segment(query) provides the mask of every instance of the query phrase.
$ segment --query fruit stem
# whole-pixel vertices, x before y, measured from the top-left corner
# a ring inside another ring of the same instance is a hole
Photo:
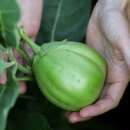
[[[31,69],[28,67],[25,68],[25,67],[18,63],[17,64],[17,70],[18,68],[21,72],[29,74],[31,73]]]
[[[23,76],[25,77],[16,77],[16,80],[19,81],[32,81],[33,79],[34,78],[27,76]]]
[[[37,54],[40,50],[40,46],[36,45],[35,41],[34,43],[32,39],[28,37],[26,33],[25,33],[23,28],[21,27],[20,26],[19,31],[20,35],[25,42],[27,42],[28,45],[32,48],[33,52]]]
[[[8,63],[5,63],[5,68],[8,68],[16,64],[14,63],[16,62],[12,61]]]
[[[21,57],[25,59],[28,64],[31,64],[31,60],[27,53],[23,50],[17,47],[16,49],[19,54],[20,52],[20,55],[23,56]]]
[[[12,64],[16,66],[17,66],[15,71],[18,71],[17,70],[18,68],[21,72],[29,74],[32,73],[31,68],[29,66],[25,67],[19,63],[17,61],[15,57],[14,56],[12,48],[8,48],[8,51],[7,51],[10,56],[10,59],[12,62],[11,66]],[[15,72],[15,73],[16,73],[17,72]]]

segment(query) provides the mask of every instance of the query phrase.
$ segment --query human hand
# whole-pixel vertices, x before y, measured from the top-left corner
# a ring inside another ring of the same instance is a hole
[[[19,23],[19,25],[22,25],[24,27],[25,31],[29,37],[30,36],[32,39],[36,40],[35,39],[39,30],[41,18],[42,10],[42,0],[17,0],[21,10],[21,17]],[[6,73],[3,73],[0,77],[0,84],[5,84],[7,79],[6,77]],[[20,83],[20,92],[23,93],[26,91],[26,86],[24,82],[20,82],[19,85]],[[16,58],[19,60],[20,58],[18,54],[16,54]],[[25,48],[29,51],[32,51],[27,49],[31,49],[29,48]]]
[[[129,81],[130,76],[129,71],[130,73],[130,31],[129,33],[130,25],[130,2],[127,0],[99,0],[96,5],[91,17],[89,23],[87,30],[87,42],[89,46],[97,50],[105,59],[107,63],[108,67],[108,71],[104,88],[100,97],[97,102],[82,109],[78,112],[75,112],[69,113],[68,117],[70,122],[74,123],[90,119],[94,117],[104,113],[114,108],[118,105],[125,90]]]

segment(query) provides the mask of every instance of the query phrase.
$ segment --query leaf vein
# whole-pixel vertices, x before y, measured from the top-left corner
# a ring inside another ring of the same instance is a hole
[[[58,22],[58,21],[60,17],[60,13],[62,8],[63,2],[63,0],[60,0],[59,4],[58,5],[56,16],[54,22],[52,29],[51,37],[51,41],[54,41],[55,34]]]

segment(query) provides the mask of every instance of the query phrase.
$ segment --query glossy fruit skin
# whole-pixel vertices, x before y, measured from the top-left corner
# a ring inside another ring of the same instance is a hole
[[[37,82],[42,92],[48,100],[57,106],[65,110],[74,111],[80,110],[82,108],[88,105],[93,103],[99,96],[104,84],[106,73],[106,65],[105,61],[95,50],[88,47],[88,46],[81,43],[68,41],[63,41],[61,42],[54,42],[45,44],[44,43],[39,52],[34,58],[32,67]]]

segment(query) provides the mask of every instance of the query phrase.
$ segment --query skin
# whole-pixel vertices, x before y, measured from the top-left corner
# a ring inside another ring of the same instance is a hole
[[[108,70],[105,84],[101,95],[99,99],[96,103],[86,107],[82,109],[78,112],[67,113],[68,120],[72,123],[76,123],[82,121],[87,120],[104,113],[114,108],[118,105],[123,94],[126,88],[129,81],[130,63],[130,35],[129,31],[130,9],[130,4],[129,0],[99,0],[96,5],[94,9],[88,25],[87,32],[86,40],[89,46],[96,49],[105,59],[107,63]],[[37,33],[39,29],[41,14],[41,6],[42,0],[19,0],[19,4],[20,4],[22,10],[22,14],[20,22],[20,24],[24,26],[26,33],[34,39],[35,39]],[[3,79],[1,80],[0,80],[2,84],[6,82],[6,76],[7,75],[3,74],[0,79]],[[25,92],[25,85],[22,81],[21,89],[23,85],[23,89]],[[33,13],[34,11],[35,9],[35,13]]]
[[[78,112],[74,112],[70,113],[67,114],[68,118],[71,123],[76,123],[82,121],[87,120],[104,113],[114,108],[118,105],[125,90],[129,81],[130,63],[130,33],[129,31],[130,27],[129,23],[130,17],[130,4],[129,0],[99,0],[96,5],[94,9],[88,25],[87,32],[86,40],[89,46],[90,46],[98,51],[105,59],[107,63],[108,71],[104,88],[100,97],[98,101],[97,102],[82,109]]]
[[[41,18],[42,10],[42,0],[18,0],[18,3],[21,9],[21,17],[19,23],[19,25],[22,25],[24,27],[25,31],[31,38],[35,40],[36,37],[39,30]],[[0,77],[0,84],[5,84],[7,80],[6,73],[3,73]],[[20,87],[20,92],[23,93],[26,91],[26,84],[23,82],[21,82],[19,83]],[[20,60],[20,59],[19,55],[15,52],[16,56],[18,60],[19,62]],[[29,48],[26,47],[27,51]],[[34,12],[35,10],[35,14]]]

